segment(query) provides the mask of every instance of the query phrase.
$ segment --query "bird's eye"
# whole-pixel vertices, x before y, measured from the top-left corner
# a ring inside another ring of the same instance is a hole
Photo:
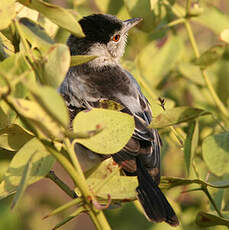
[[[114,36],[113,36],[112,40],[116,42],[118,42],[120,38],[120,35],[118,34]]]

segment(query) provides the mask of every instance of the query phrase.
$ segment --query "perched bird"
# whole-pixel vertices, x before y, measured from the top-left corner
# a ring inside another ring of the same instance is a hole
[[[148,100],[144,96],[141,91],[140,87],[134,77],[121,66],[119,62],[124,53],[127,40],[128,31],[142,20],[141,18],[135,18],[124,21],[119,20],[115,16],[102,14],[95,14],[82,18],[79,22],[86,37],[79,38],[71,34],[67,43],[70,49],[71,55],[95,55],[97,58],[87,63],[76,66],[70,68],[59,90],[65,100],[72,120],[79,111],[93,108],[99,105],[100,100],[112,100],[120,104],[125,108],[121,111],[133,116],[135,120],[135,131],[128,143],[120,152],[112,155],[114,161],[121,165],[126,174],[130,176],[137,176],[139,185],[136,189],[138,198],[145,212],[146,217],[151,221],[156,222],[160,222],[164,221],[173,226],[177,226],[179,222],[175,212],[158,186],[160,179],[160,154],[161,140],[157,131],[158,130],[147,128],[152,119],[152,115]],[[89,152],[91,151],[81,146],[85,151]]]

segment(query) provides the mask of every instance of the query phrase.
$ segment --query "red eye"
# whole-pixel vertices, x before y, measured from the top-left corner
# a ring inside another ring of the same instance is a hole
[[[112,40],[116,42],[118,42],[120,38],[120,35],[118,34],[114,36]]]

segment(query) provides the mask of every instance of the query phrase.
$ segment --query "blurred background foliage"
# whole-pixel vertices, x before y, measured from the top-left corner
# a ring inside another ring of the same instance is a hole
[[[204,156],[202,144],[206,137],[227,131],[229,127],[228,117],[216,106],[206,85],[199,66],[195,64],[196,52],[191,45],[187,28],[179,17],[185,16],[186,1],[164,0],[160,1],[150,0],[55,0],[49,2],[77,11],[76,17],[84,16],[95,13],[105,13],[112,14],[123,20],[134,17],[143,17],[143,22],[129,32],[128,44],[121,64],[135,76],[152,105],[154,117],[163,111],[157,97],[165,98],[165,110],[178,106],[194,106],[211,112],[214,116],[206,116],[198,118],[198,123],[195,127],[200,135],[195,146],[193,162],[195,167],[191,166],[189,176],[186,171],[184,152],[185,144],[178,141],[179,137],[184,140],[190,131],[191,123],[182,123],[176,126],[176,133],[169,128],[159,129],[163,141],[162,158],[162,175],[186,178],[199,178],[210,183],[216,181],[229,181],[229,160],[228,143],[224,153],[225,157],[221,158],[217,153],[218,149],[211,148],[211,140],[205,144],[206,151],[212,151],[213,158],[209,162],[208,155]],[[224,52],[220,51],[216,61],[205,70],[208,77],[225,108],[229,109],[229,48],[223,46],[222,33],[225,29],[229,29],[229,0],[207,0],[203,1],[193,0],[191,4],[189,14],[185,17],[191,17],[191,26],[200,54],[212,47],[221,44]],[[9,210],[9,204],[13,201],[11,197],[0,201],[0,230],[27,230],[50,229],[63,219],[66,213],[45,220],[41,219],[53,209],[69,200],[63,192],[53,184],[44,179],[30,186],[17,209],[13,211]],[[165,191],[166,195],[178,214],[181,224],[177,229],[190,230],[203,228],[196,224],[196,217],[200,210],[217,215],[214,208],[210,203],[203,191],[186,192],[187,190],[199,188],[195,183],[190,185],[175,187]],[[165,224],[150,224],[141,213],[136,202],[122,203],[122,207],[105,211],[113,230],[139,229],[154,230],[168,230],[172,228]],[[17,17],[27,17],[40,24],[54,41],[60,43],[65,43],[69,33],[52,22],[45,17],[17,3],[16,9]],[[229,218],[229,191],[225,189],[208,188],[220,212],[225,218]],[[16,36],[12,39],[4,32],[0,34],[1,60],[17,51],[20,45],[17,41],[17,33],[10,32]],[[95,229],[87,215],[83,214],[65,225],[61,229]],[[11,149],[11,155],[8,150],[0,149],[0,180],[2,178],[16,149]],[[65,181],[71,185],[71,181],[57,163],[54,167]],[[20,84],[15,92],[18,97],[26,93]],[[215,230],[228,228],[224,226],[213,226],[207,228]],[[218,164],[218,160],[224,164],[215,170],[214,164]],[[5,123],[2,119],[0,126]],[[14,117],[13,113],[8,115]],[[228,141],[228,137],[224,140]]]

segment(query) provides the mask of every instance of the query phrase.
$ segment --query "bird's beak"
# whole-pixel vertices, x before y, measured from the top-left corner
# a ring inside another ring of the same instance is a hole
[[[136,25],[141,21],[144,19],[140,18],[132,18],[134,19],[130,19],[123,21],[124,27],[124,33],[129,31],[130,29]]]

